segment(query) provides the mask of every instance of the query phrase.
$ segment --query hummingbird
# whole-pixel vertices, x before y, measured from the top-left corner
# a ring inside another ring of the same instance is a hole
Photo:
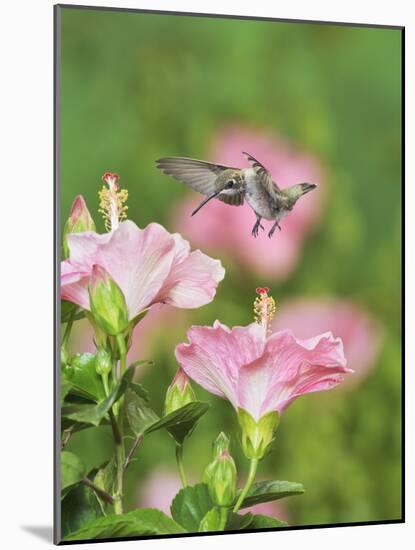
[[[281,230],[279,223],[294,207],[298,199],[303,195],[316,188],[316,184],[310,183],[299,183],[286,188],[282,189],[274,182],[269,172],[260,162],[247,152],[242,152],[251,164],[250,168],[237,168],[186,157],[164,157],[156,161],[156,166],[166,174],[182,182],[194,190],[207,196],[192,213],[194,215],[211,200],[215,198],[233,206],[242,206],[245,199],[257,217],[251,234],[256,238],[260,229],[265,230],[261,222],[262,218],[274,222],[267,236],[272,237],[277,227]]]

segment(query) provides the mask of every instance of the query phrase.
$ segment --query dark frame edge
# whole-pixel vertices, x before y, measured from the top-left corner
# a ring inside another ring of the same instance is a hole
[[[401,31],[401,141],[402,150],[401,155],[401,187],[402,191],[401,204],[401,209],[402,215],[401,220],[401,234],[402,242],[401,249],[402,253],[401,264],[401,274],[402,286],[401,293],[402,315],[402,325],[401,329],[402,339],[402,383],[401,393],[402,397],[401,410],[401,433],[402,439],[401,443],[402,453],[401,461],[402,473],[401,483],[402,487],[401,504],[401,512],[402,522],[406,523],[405,517],[406,511],[405,470],[405,410],[406,406],[405,395],[405,367],[406,363],[405,344],[405,329],[406,325],[405,320],[405,253],[405,176],[406,178],[405,169],[405,26]]]
[[[77,9],[101,11],[107,11],[131,13],[143,13],[165,15],[172,15],[198,17],[207,17],[229,19],[266,21],[292,23],[298,23],[317,24],[343,26],[363,27],[370,28],[379,28],[389,30],[402,30],[406,27],[400,25],[375,24],[352,22],[330,21],[300,19],[282,18],[275,18],[263,16],[252,16],[233,14],[212,13],[198,12],[187,12],[168,10],[162,10],[138,8],[133,8],[109,6],[103,6],[83,5],[59,3],[54,6],[66,9]]]
[[[54,389],[53,408],[54,440],[53,444],[54,452],[53,461],[54,465],[53,488],[53,542],[56,546],[61,543],[61,509],[59,496],[60,488],[60,426],[61,422],[60,409],[60,288],[60,265],[59,261],[61,236],[60,225],[60,187],[59,183],[60,167],[60,117],[61,85],[61,9],[60,5],[53,5],[53,12],[53,130],[53,182],[54,210],[53,214],[54,232],[53,246],[54,250],[53,258],[54,266],[54,347],[53,374],[53,385]]]

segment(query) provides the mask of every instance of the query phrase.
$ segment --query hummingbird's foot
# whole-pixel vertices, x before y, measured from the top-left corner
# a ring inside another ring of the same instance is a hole
[[[263,231],[264,229],[264,228],[262,224],[260,223],[262,218],[257,213],[257,219],[255,224],[252,230],[252,235],[256,238],[258,235],[259,229],[260,227]]]
[[[259,232],[259,228],[262,228],[260,229],[264,230],[264,228],[260,222],[258,219],[253,227],[252,232],[252,236],[256,238],[257,237]]]
[[[278,228],[281,232],[281,228],[278,222],[279,221],[275,222],[268,234],[268,237],[271,239],[274,233],[276,228],[278,227]]]

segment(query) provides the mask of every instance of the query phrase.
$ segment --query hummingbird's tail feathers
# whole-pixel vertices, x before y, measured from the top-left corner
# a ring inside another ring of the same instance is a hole
[[[209,196],[216,191],[215,186],[215,182],[218,175],[225,170],[233,169],[227,166],[220,165],[200,160],[184,157],[167,157],[156,160],[156,166],[167,175],[171,176],[198,192]]]
[[[271,175],[268,171],[260,162],[247,152],[241,152],[247,156],[248,160],[251,164],[256,174],[258,181],[264,189],[272,198],[276,198],[277,194],[280,190],[277,184],[273,180]]]

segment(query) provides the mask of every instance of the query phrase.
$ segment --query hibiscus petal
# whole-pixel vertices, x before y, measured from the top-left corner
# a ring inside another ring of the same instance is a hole
[[[90,232],[68,235],[68,241],[71,262],[85,272],[91,273],[93,264],[99,265],[107,271],[120,287],[124,294],[128,308],[130,320],[151,303],[164,284],[169,274],[173,260],[175,242],[173,237],[159,224],[150,224],[144,229],[139,229],[132,221],[126,220],[115,231],[101,235]]]
[[[272,374],[268,363],[270,359],[266,356],[262,355],[254,361],[242,366],[239,373],[238,396],[240,406],[251,414],[255,420],[259,420],[262,414],[263,404],[266,400],[271,382]]]
[[[187,308],[195,308],[209,303],[214,297],[218,283],[223,279],[225,272],[219,260],[215,260],[199,251],[190,252],[190,244],[178,234],[173,235],[175,241],[174,260],[168,277],[160,292],[153,301],[158,302],[165,302],[176,307]]]
[[[85,309],[89,309],[89,297],[87,289],[89,278],[88,272],[83,271],[73,265],[69,260],[61,262],[61,298],[72,302]]]
[[[347,368],[341,340],[334,338],[330,332],[307,340],[297,340],[290,331],[283,331],[274,334],[268,339],[262,365],[268,375],[268,390],[261,407],[261,414],[277,409],[280,413],[296,398],[307,393],[331,388],[343,380],[343,375],[353,371]]]
[[[344,300],[331,297],[321,297],[317,299],[301,297],[296,299],[289,300],[278,308],[278,314],[273,323],[274,330],[279,330],[283,328],[289,328],[301,339],[310,337],[316,333],[321,333],[330,330],[342,339],[349,366],[355,370],[355,374],[351,378],[349,383],[355,383],[362,377],[367,376],[375,365],[380,349],[383,334],[382,328],[374,317],[360,305],[348,300]]]
[[[176,347],[176,358],[188,376],[210,392],[228,399],[236,409],[239,405],[238,384],[240,366],[257,358],[262,354],[265,340],[262,327],[257,324],[253,323],[247,327],[236,327],[231,330],[217,320],[212,327],[206,327],[194,326],[188,332],[189,344],[181,344]]]

